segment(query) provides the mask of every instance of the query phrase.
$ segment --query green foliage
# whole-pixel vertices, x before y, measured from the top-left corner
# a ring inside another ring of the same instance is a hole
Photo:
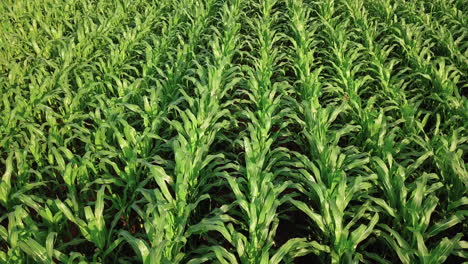
[[[143,0],[129,1],[45,0],[41,1],[3,0],[0,5],[0,263],[260,263],[461,263],[467,260],[468,174],[467,169],[468,125],[468,54],[466,2],[458,0],[320,0]]]

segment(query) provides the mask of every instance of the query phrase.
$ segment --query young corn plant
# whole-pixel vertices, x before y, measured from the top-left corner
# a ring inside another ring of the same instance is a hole
[[[409,185],[407,181],[409,171],[392,159],[385,161],[377,157],[373,159],[378,177],[378,185],[383,194],[383,199],[375,197],[374,202],[380,207],[383,213],[392,218],[390,221],[391,225],[384,223],[378,225],[379,229],[375,231],[378,236],[382,237],[395,252],[402,263],[443,263],[450,254],[461,245],[462,232],[450,238],[446,237],[440,239],[440,234],[463,222],[467,215],[466,211],[461,210],[456,212],[449,217],[440,220],[434,223],[431,219],[437,207],[439,200],[434,193],[443,186],[437,175],[424,173]],[[439,242],[427,244],[431,237],[432,241],[437,238]],[[381,259],[373,255],[375,260]]]
[[[60,200],[55,200],[56,205],[65,217],[74,224],[77,225],[84,238],[93,243],[99,250],[103,250],[110,243],[107,239],[107,232],[106,223],[104,217],[104,196],[105,186],[102,186],[100,190],[97,193],[96,199],[93,210],[91,206],[85,206],[82,210],[76,202],[68,198],[64,203]],[[85,220],[80,217],[84,212]]]
[[[448,204],[448,210],[454,209],[460,206],[466,205],[468,201],[467,196],[468,178],[466,165],[463,159],[463,154],[466,150],[468,139],[465,135],[464,128],[455,129],[450,135],[445,135],[438,129],[440,122],[440,116],[437,115],[436,129],[433,136],[428,143],[429,144],[428,148],[431,149],[434,154],[434,163],[440,174],[442,183],[443,183],[444,194],[447,198]]]
[[[0,182],[0,206],[4,208],[7,213],[12,210],[17,206],[22,205],[26,205],[36,210],[36,212],[40,212],[38,203],[42,202],[41,197],[33,194],[32,192],[36,189],[45,186],[45,181],[39,181],[31,183],[27,182],[27,179],[24,173],[21,169],[22,160],[20,152],[11,152],[5,162],[5,170]],[[12,181],[13,177],[19,180]],[[23,179],[26,181],[22,183]]]
[[[32,260],[36,263],[54,263],[56,261],[67,262],[67,256],[53,247],[58,233],[52,232],[45,233],[38,231],[38,226],[31,217],[28,211],[18,205],[14,210],[0,217],[0,223],[8,219],[8,223],[6,226],[0,225],[0,239],[6,242],[7,244],[0,252],[0,260],[5,263],[24,263]]]

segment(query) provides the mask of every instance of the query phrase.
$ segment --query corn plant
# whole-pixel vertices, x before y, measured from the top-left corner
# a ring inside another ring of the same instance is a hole
[[[59,200],[56,200],[56,204],[57,206],[66,218],[78,226],[83,236],[88,240],[94,243],[99,249],[103,249],[106,243],[106,239],[107,231],[103,214],[104,210],[104,192],[105,188],[104,186],[98,191],[97,195],[94,210],[89,206],[84,207],[83,209],[86,221],[76,216],[76,211],[72,213],[71,206],[75,210],[80,209],[75,205],[73,205],[73,201],[69,199],[66,200],[65,203]]]
[[[15,210],[3,216],[0,220],[4,221],[7,217],[8,221],[7,229],[3,226],[0,227],[0,238],[8,242],[9,246],[6,251],[0,251],[0,259],[6,263],[23,263],[25,254],[39,263],[54,263],[54,260],[66,261],[67,257],[59,251],[54,249],[54,241],[57,235],[55,232],[50,232],[45,234],[37,231],[37,226],[28,214],[28,211],[21,207],[16,207]]]
[[[457,247],[462,236],[461,232],[450,239],[446,237],[442,239],[436,247],[428,249],[426,242],[428,238],[433,237],[464,221],[467,212],[459,211],[449,217],[432,224],[431,217],[437,206],[439,200],[433,193],[444,185],[438,181],[437,175],[425,173],[418,178],[410,185],[404,184],[407,179],[407,171],[400,165],[391,159],[387,161],[391,168],[381,159],[375,157],[374,161],[377,165],[377,173],[379,180],[385,199],[375,199],[375,202],[382,208],[385,213],[394,218],[392,228],[386,224],[378,224],[382,231],[375,231],[386,240],[389,245],[397,254],[401,262],[406,263],[422,263],[443,262]]]

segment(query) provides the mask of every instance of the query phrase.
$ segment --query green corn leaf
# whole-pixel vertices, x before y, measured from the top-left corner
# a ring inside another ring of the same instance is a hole
[[[45,248],[36,241],[30,238],[26,241],[21,241],[19,244],[20,248],[27,254],[32,257],[37,261],[39,262],[46,263],[46,262],[51,263],[52,259],[48,256],[46,248]]]
[[[463,222],[466,216],[467,214],[468,216],[468,211],[457,211],[456,213],[452,215],[448,218],[437,222],[431,226],[425,235],[429,238],[438,234],[458,224]]]
[[[135,252],[141,260],[143,263],[147,263],[147,260],[150,254],[150,250],[149,248],[143,240],[137,239],[131,235],[131,234],[126,231],[122,231],[118,233],[131,245]]]
[[[304,203],[303,202],[291,199],[289,201],[295,206],[302,211],[307,215],[308,215],[310,219],[316,223],[318,227],[323,231],[321,232],[325,232],[326,229],[325,224],[321,215],[316,213],[309,207]]]

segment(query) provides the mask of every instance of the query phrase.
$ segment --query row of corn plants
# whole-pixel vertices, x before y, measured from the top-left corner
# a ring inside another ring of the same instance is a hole
[[[288,169],[280,165],[288,155],[287,150],[274,144],[282,134],[282,130],[288,123],[284,121],[290,109],[280,107],[283,103],[283,98],[289,88],[288,84],[280,80],[282,74],[285,54],[283,49],[278,46],[283,37],[279,32],[281,23],[281,1],[271,0],[265,0],[256,2],[250,1],[246,4],[249,10],[245,12],[244,25],[253,33],[245,37],[245,44],[249,49],[249,54],[244,66],[245,80],[240,87],[244,99],[240,102],[243,106],[237,116],[243,119],[245,129],[236,142],[241,146],[241,159],[236,166],[236,171],[224,175],[234,196],[232,204],[227,205],[226,213],[217,217],[229,217],[229,221],[223,224],[218,220],[216,231],[221,232],[229,247],[217,248],[221,254],[217,255],[218,262],[227,263],[280,263],[289,256],[296,255],[295,250],[307,245],[305,240],[297,238],[288,240],[282,246],[274,242],[279,224],[279,207],[286,202],[289,195],[283,197],[285,189],[291,185],[291,181],[285,181],[282,176]]]
[[[352,146],[340,147],[340,139],[359,130],[359,126],[345,120],[348,111],[357,112],[363,107],[360,98],[361,90],[368,79],[355,77],[362,67],[360,47],[348,39],[353,33],[347,30],[349,20],[340,18],[339,2],[331,1],[323,1],[315,6],[317,13],[305,17],[303,23],[313,20],[311,31],[315,33],[307,41],[326,46],[316,54],[322,57],[321,61],[314,58],[312,52],[308,63],[316,65],[317,70],[312,85],[306,82],[301,85],[307,90],[315,91],[315,96],[310,93],[299,93],[308,107],[299,112],[304,112],[302,119],[305,125],[303,141],[308,143],[305,153],[298,155],[302,170],[303,191],[307,196],[307,203],[296,200],[292,202],[310,218],[314,228],[314,232],[320,239],[320,244],[326,248],[319,255],[323,261],[338,263],[345,261],[355,262],[362,258],[357,251],[357,246],[370,235],[379,218],[378,212],[370,212],[369,203],[362,198],[371,186],[367,168],[368,156]],[[319,103],[311,104],[314,97],[322,98]],[[359,207],[352,204],[363,203]],[[340,124],[336,121],[344,119]]]

